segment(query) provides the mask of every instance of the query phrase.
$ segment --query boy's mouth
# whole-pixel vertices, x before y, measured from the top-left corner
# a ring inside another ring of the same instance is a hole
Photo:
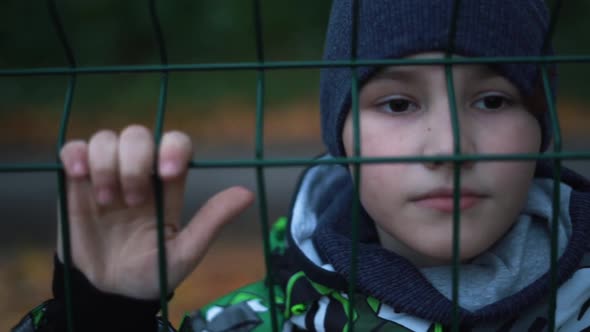
[[[411,199],[411,201],[417,204],[418,206],[439,211],[443,213],[453,213],[454,209],[454,189],[440,188],[442,189],[436,189]],[[469,209],[473,207],[487,197],[487,195],[468,189],[461,189],[459,192],[459,208],[461,211]]]

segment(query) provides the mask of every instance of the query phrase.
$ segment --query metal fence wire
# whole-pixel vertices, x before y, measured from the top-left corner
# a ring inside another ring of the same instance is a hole
[[[61,43],[67,63],[67,67],[0,69],[0,77],[37,76],[62,76],[69,77],[66,90],[56,151],[57,155],[64,144],[78,76],[125,73],[160,73],[160,89],[156,125],[153,135],[155,142],[159,145],[166,113],[169,73],[188,71],[257,71],[255,152],[253,159],[191,161],[189,167],[193,169],[212,168],[251,168],[256,170],[257,197],[265,260],[273,331],[280,331],[277,317],[279,313],[272,284],[273,267],[270,260],[270,246],[265,179],[265,169],[273,167],[307,166],[322,164],[352,164],[355,183],[360,183],[360,165],[364,163],[392,163],[449,162],[454,163],[453,265],[452,272],[453,331],[459,331],[458,290],[460,286],[459,261],[459,190],[461,182],[460,164],[465,162],[476,161],[550,160],[554,167],[554,181],[550,272],[552,288],[549,300],[549,330],[554,332],[557,284],[557,227],[559,213],[561,164],[563,160],[590,160],[590,151],[574,152],[562,151],[562,138],[555,105],[550,89],[548,68],[551,63],[590,63],[590,55],[475,58],[456,58],[452,56],[456,26],[456,16],[461,7],[462,0],[455,0],[449,28],[451,32],[445,57],[440,59],[393,59],[369,60],[357,59],[356,52],[359,2],[368,0],[352,0],[353,24],[351,39],[353,47],[349,61],[265,61],[260,0],[252,0],[252,17],[255,30],[256,62],[168,64],[166,42],[160,24],[155,0],[148,0],[150,17],[159,52],[160,65],[107,66],[78,67],[75,52],[68,40],[68,34],[54,0],[46,0],[46,6],[54,29]],[[453,155],[430,157],[418,156],[373,158],[361,157],[360,139],[357,67],[381,65],[427,65],[444,64],[454,140],[454,151]],[[500,63],[537,63],[541,68],[545,96],[554,134],[553,149],[542,154],[470,155],[462,153],[460,145],[460,133],[456,107],[452,68],[453,64],[495,64]],[[268,159],[264,158],[263,132],[265,109],[265,73],[270,70],[321,68],[327,67],[349,67],[352,73],[351,83],[354,145],[354,155],[346,158],[322,159]],[[158,237],[161,314],[164,321],[168,322],[166,258],[163,219],[162,184],[155,174],[153,181],[155,188]],[[57,177],[61,211],[67,211],[67,201],[64,168],[57,157],[55,163],[10,163],[0,164],[0,172],[53,172]],[[76,309],[72,307],[70,280],[71,255],[68,214],[62,212],[60,219],[64,253],[65,276],[64,280],[66,299],[68,331],[73,332],[73,317]],[[358,242],[358,222],[360,207],[357,185],[353,207],[352,229],[353,243]],[[550,26],[546,36],[547,41],[551,40],[563,1],[556,0],[552,6]],[[352,262],[348,294],[354,294],[357,268],[357,248],[354,244],[351,249]],[[349,296],[349,332],[354,330],[353,312],[355,296]]]

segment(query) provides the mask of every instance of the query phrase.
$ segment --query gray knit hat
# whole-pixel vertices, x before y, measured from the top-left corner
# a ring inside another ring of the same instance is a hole
[[[427,51],[446,51],[454,0],[358,0],[359,4],[357,59],[379,59],[396,58]],[[541,56],[549,23],[549,13],[543,0],[463,0],[458,13],[455,40],[455,53],[466,57],[527,56]],[[323,140],[332,156],[345,156],[342,140],[343,124],[351,105],[351,70],[346,67],[321,69],[320,103]],[[351,55],[352,0],[333,0],[324,51],[324,60],[349,60]],[[538,64],[499,64],[492,66],[517,86],[524,97],[530,97],[540,85],[540,73]],[[542,133],[542,152],[546,149],[551,139],[548,113],[538,116]],[[359,67],[357,71],[361,87],[379,67]],[[552,80],[553,96],[555,96],[555,79]]]

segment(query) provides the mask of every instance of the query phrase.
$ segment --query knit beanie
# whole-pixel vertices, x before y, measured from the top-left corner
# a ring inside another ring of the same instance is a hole
[[[398,58],[427,51],[447,51],[454,0],[358,0],[359,8],[357,23],[357,60]],[[551,47],[546,47],[549,51],[542,53],[549,22],[549,12],[543,0],[466,0],[461,2],[457,16],[454,53],[465,57],[534,56],[552,54]],[[320,103],[323,140],[332,156],[345,156],[342,140],[342,132],[345,119],[351,107],[351,69],[347,67],[330,67],[321,69]],[[327,32],[323,60],[347,60],[351,59],[352,0],[333,0]],[[540,65],[531,63],[505,63],[490,65],[515,85],[525,99],[537,91],[541,81]],[[541,151],[545,151],[551,139],[548,112],[533,112],[540,123],[542,136]],[[358,78],[361,87],[380,67],[357,67]],[[555,77],[551,82],[553,98],[555,96]]]

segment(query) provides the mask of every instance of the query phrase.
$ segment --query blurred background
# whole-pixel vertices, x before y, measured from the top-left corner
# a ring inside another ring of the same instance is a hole
[[[35,305],[50,297],[51,265],[55,238],[57,183],[55,173],[0,173],[0,330],[7,330]],[[170,73],[165,128],[185,130],[195,141],[195,160],[230,160],[252,158],[254,153],[256,71],[215,71]],[[251,1],[177,0],[157,3],[170,63],[181,64],[256,61]],[[56,1],[79,66],[159,64],[159,55],[149,17],[147,1],[90,0],[82,2]],[[59,124],[68,77],[58,76],[0,77],[0,164],[55,162]],[[268,71],[266,75],[264,146],[266,158],[312,158],[323,151],[319,131],[318,101],[319,71],[315,69]],[[153,128],[157,109],[160,75],[156,73],[78,75],[67,138],[87,139],[96,130],[106,128],[119,130],[131,123],[140,123]],[[254,206],[224,231],[202,264],[178,290],[171,304],[171,321],[177,326],[183,312],[194,309],[231,290],[264,276],[258,208]],[[67,63],[44,2],[5,0],[0,3],[0,68],[66,67]],[[320,60],[330,1],[305,0],[293,1],[261,0],[265,56],[269,61]],[[567,151],[589,151],[590,63],[560,65],[558,108]],[[239,184],[256,190],[254,169],[208,169],[190,171],[184,215],[189,218],[207,197],[228,186]],[[554,42],[558,54],[590,54],[590,1],[578,0],[564,3]],[[292,192],[302,168],[267,168],[266,177],[270,221],[288,213]],[[590,161],[578,161],[565,164],[590,177]]]

